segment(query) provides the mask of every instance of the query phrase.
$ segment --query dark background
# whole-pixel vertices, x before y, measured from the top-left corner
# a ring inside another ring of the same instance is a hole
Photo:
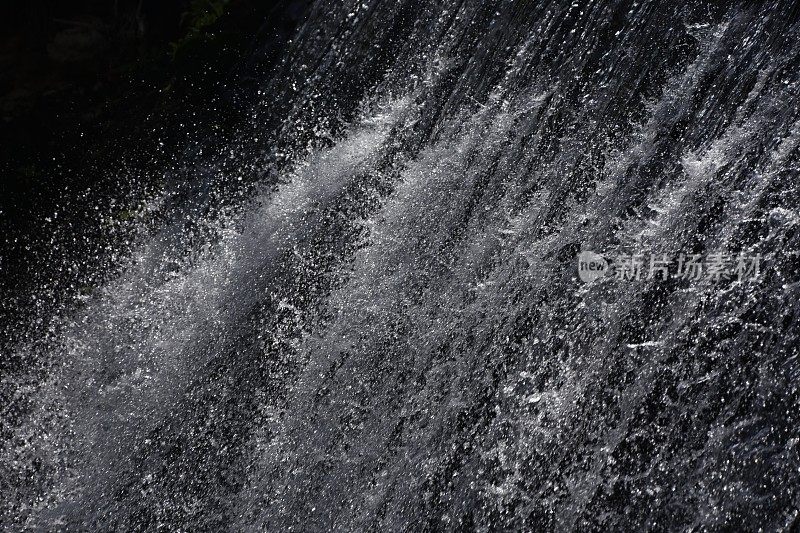
[[[195,108],[205,108],[219,91],[219,82],[239,61],[258,32],[272,32],[282,37],[293,30],[304,10],[303,2],[200,0],[78,0],[64,1],[7,2],[0,13],[0,121],[0,160],[2,175],[2,209],[6,224],[26,215],[33,209],[48,211],[39,202],[48,203],[54,178],[50,169],[70,167],[89,156],[87,147],[110,142],[117,153],[121,136],[141,135],[142,122],[155,113],[162,115],[177,108],[185,116]],[[59,185],[88,185],[98,177],[61,176]]]
[[[74,160],[86,155],[73,153],[76,147],[85,148],[110,127],[134,125],[156,107],[159,87],[180,69],[170,57],[169,43],[176,43],[188,32],[190,1],[171,1],[107,0],[58,2],[54,1],[13,2],[3,8],[0,50],[0,111],[2,118],[0,137],[0,155],[3,166],[3,205],[7,223],[30,214],[38,202],[49,200],[53,179],[53,158],[62,166],[73,166]],[[74,178],[61,175],[59,185],[73,185]]]
[[[111,238],[126,239],[125,235],[108,236],[97,213],[115,212],[123,222],[135,198],[169,169],[192,142],[223,140],[253,103],[256,85],[269,74],[306,11],[309,1],[299,0],[38,0],[5,2],[0,9],[0,253],[0,330],[20,330],[13,325],[28,321],[42,302],[43,291],[52,296],[94,285],[108,258],[103,252]],[[67,269],[72,263],[86,264],[86,257],[97,257],[94,268]]]

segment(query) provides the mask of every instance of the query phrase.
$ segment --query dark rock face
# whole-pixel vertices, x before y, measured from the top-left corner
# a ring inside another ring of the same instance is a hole
[[[158,176],[129,174],[140,207],[122,222],[112,206],[97,209],[128,232],[83,262],[56,266],[87,269],[102,258],[114,271],[84,292],[52,295],[60,304],[8,329],[27,332],[3,344],[15,364],[3,376],[0,522],[8,529],[357,531],[433,530],[792,530],[797,527],[800,484],[798,288],[800,133],[800,10],[794,2],[748,3],[625,1],[536,2],[367,0],[356,2],[315,2],[285,48],[275,32],[259,32],[222,89],[223,98],[253,98],[223,137],[207,121]],[[608,258],[642,254],[644,274],[579,281],[577,257],[583,250]],[[672,275],[694,253],[705,258],[702,277]],[[673,258],[667,277],[649,276],[653,256]],[[740,276],[741,258],[757,258],[760,271]],[[716,255],[727,256],[725,275],[711,276]]]

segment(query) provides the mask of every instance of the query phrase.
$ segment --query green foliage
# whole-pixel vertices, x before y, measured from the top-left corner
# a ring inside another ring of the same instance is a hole
[[[188,10],[184,12],[181,18],[181,22],[186,28],[186,33],[182,38],[175,42],[169,43],[173,58],[177,57],[185,48],[201,34],[204,29],[212,25],[225,13],[225,9],[230,0],[192,0]]]
[[[230,0],[192,0],[189,10],[183,14],[182,21],[188,25],[188,35],[194,34],[215,22],[224,14],[226,6]]]

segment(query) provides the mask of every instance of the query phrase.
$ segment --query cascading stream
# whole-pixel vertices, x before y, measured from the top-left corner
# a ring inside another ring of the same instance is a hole
[[[791,1],[721,7],[713,3],[469,1],[415,2],[315,2],[276,73],[259,88],[265,96],[232,144],[205,156],[190,194],[165,188],[150,206],[170,209],[157,231],[143,232],[118,275],[53,322],[51,339],[14,348],[47,367],[46,376],[8,375],[20,418],[4,414],[0,468],[3,490],[0,523],[11,529],[356,531],[369,530],[789,530],[797,527],[800,492],[798,365],[798,173],[800,166],[800,9]],[[604,254],[728,254],[762,258],[757,279],[602,279],[580,282],[577,258],[585,250]],[[226,210],[213,210],[214,195],[243,173],[258,184],[249,200]],[[182,233],[186,218],[203,229],[189,239]]]

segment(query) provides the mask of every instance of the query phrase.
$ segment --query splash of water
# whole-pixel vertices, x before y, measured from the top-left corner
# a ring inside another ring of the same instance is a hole
[[[8,498],[9,523],[43,527],[314,530],[419,529],[582,529],[788,527],[797,519],[797,447],[797,195],[800,48],[781,35],[797,36],[797,15],[788,2],[776,2],[772,10],[742,6],[716,12],[704,4],[687,9],[658,3],[575,2],[570,6],[516,2],[391,3],[363,1],[312,10],[287,63],[307,84],[296,95],[270,150],[291,152],[279,178],[232,215],[201,220],[217,238],[194,244],[188,261],[169,224],[137,248],[126,269],[59,324],[56,339],[42,356],[54,362],[47,378],[17,393],[34,407],[3,448],[2,463],[15,492]],[[753,284],[602,280],[586,286],[576,281],[575,258],[583,248],[615,252],[636,249],[763,254],[767,273]],[[322,133],[346,108],[362,110],[336,134]],[[252,157],[253,136],[243,130],[241,157]],[[357,91],[346,81],[348,74],[375,82]],[[36,484],[22,479],[32,463],[39,464]],[[373,56],[371,43],[394,51]],[[302,143],[323,135],[328,146]]]

